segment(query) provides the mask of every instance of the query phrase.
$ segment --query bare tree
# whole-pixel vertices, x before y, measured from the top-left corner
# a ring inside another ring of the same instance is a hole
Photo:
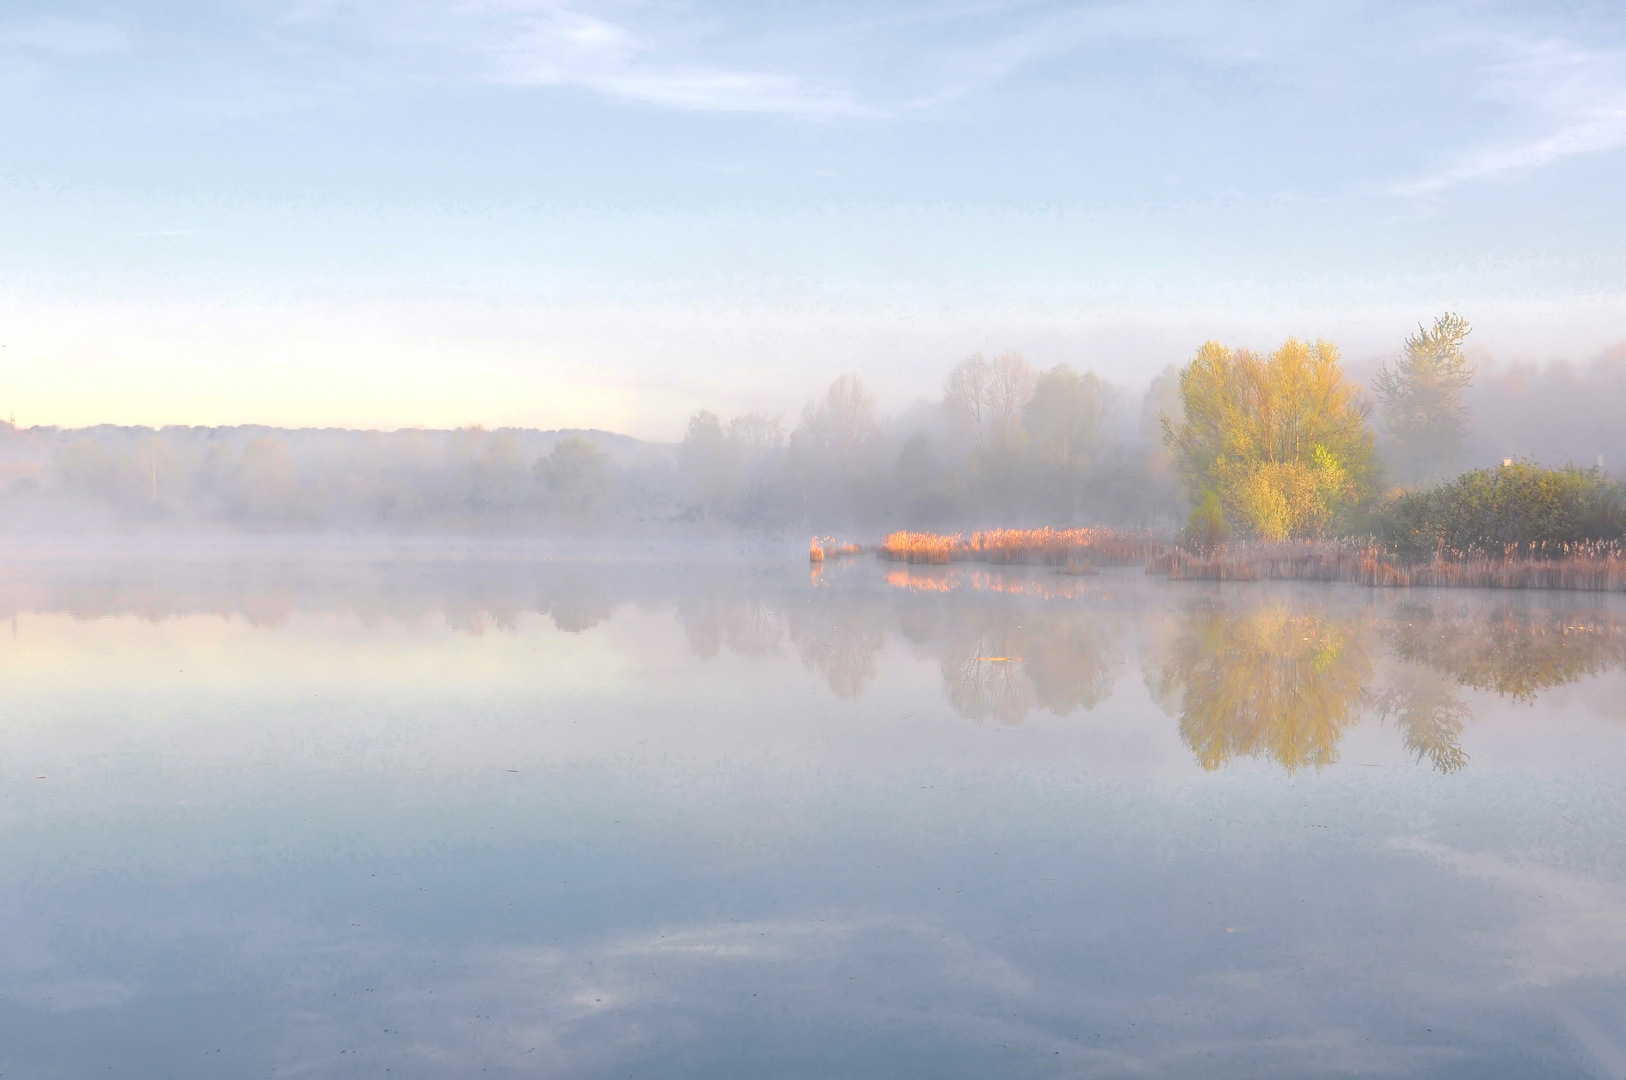
[[[751,412],[735,418],[728,425],[727,438],[748,465],[754,466],[785,442],[780,417],[758,412]]]
[[[1023,437],[1021,422],[1022,411],[1034,395],[1036,374],[1019,353],[1008,351],[995,358],[991,364],[988,388],[988,403],[993,445],[1002,450],[1018,445]]]
[[[944,382],[944,403],[955,426],[972,437],[979,452],[988,448],[993,409],[991,405],[993,366],[981,353],[977,353],[957,364]]]
[[[875,420],[875,400],[866,393],[861,379],[856,375],[850,374],[839,377],[830,384],[823,402],[807,406],[797,434],[803,440],[817,447],[827,455],[845,466],[854,465],[862,451],[870,448],[879,437],[880,432]]]

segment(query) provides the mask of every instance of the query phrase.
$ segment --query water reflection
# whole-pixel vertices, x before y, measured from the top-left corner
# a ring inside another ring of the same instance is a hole
[[[897,587],[874,562],[832,568],[810,589],[800,561],[767,567],[473,565],[217,568],[193,577],[79,569],[0,584],[21,627],[0,659],[0,884],[0,1069],[9,1075],[672,1075],[895,1075],[1408,1076],[1599,1076],[1567,1040],[1626,1033],[1626,863],[1617,840],[1626,814],[1626,727],[1593,714],[1587,696],[1546,690],[1622,667],[1621,600],[1455,596],[1290,586],[1229,588],[1149,582],[1132,572],[1062,583],[1040,569],[938,575],[945,589]],[[1348,734],[1360,717],[1423,764],[1312,771],[1369,743]],[[1172,720],[1117,670],[1131,648]],[[1498,708],[1497,723],[1469,724],[1499,694],[1543,709]],[[1216,770],[1250,756],[1267,767]]]
[[[725,646],[732,652],[747,657],[779,656],[788,633],[785,618],[762,598],[703,593],[679,599],[676,611],[678,621],[683,627],[691,653],[702,659],[716,658]]]
[[[1445,774],[1470,764],[1460,741],[1473,719],[1474,691],[1528,703],[1553,688],[1626,667],[1626,622],[1613,598],[1364,592],[1320,587],[1207,591],[1192,603],[1193,589],[1165,589],[1128,570],[1074,578],[1044,568],[904,567],[855,559],[820,567],[810,587],[800,568],[704,564],[675,571],[665,564],[558,564],[516,557],[501,559],[312,559],[84,564],[66,562],[0,569],[0,619],[23,611],[67,612],[84,619],[127,614],[155,622],[188,615],[217,614],[263,629],[285,628],[297,613],[343,613],[370,627],[386,620],[413,626],[443,626],[470,637],[518,635],[527,616],[544,616],[562,633],[596,632],[629,603],[674,619],[692,656],[708,660],[724,653],[765,661],[791,653],[839,700],[859,701],[887,676],[889,666],[918,662],[934,668],[944,703],[971,722],[1016,725],[1041,712],[1064,718],[1099,708],[1113,697],[1121,640],[1142,639],[1146,683],[1198,763],[1212,771],[1238,758],[1268,759],[1291,772],[1335,762],[1342,737],[1364,715],[1392,725],[1409,754]]]
[[[1406,664],[1393,672],[1385,685],[1373,695],[1373,704],[1379,716],[1386,720],[1393,720],[1402,734],[1403,745],[1419,762],[1425,758],[1441,773],[1453,773],[1463,768],[1469,759],[1457,742],[1466,722],[1472,718],[1471,709],[1458,697],[1455,685],[1436,671]]]
[[[1234,606],[1218,601],[1198,602],[1182,615],[1169,639],[1147,666],[1147,685],[1161,705],[1178,716],[1180,735],[1205,770],[1216,770],[1238,756],[1268,758],[1292,772],[1307,767],[1321,768],[1337,760],[1337,746],[1345,730],[1358,721],[1372,666],[1360,621],[1317,606],[1279,599],[1251,606]]]
[[[1458,602],[1433,605],[1401,604],[1390,623],[1387,642],[1399,661],[1426,666],[1461,686],[1490,691],[1517,701],[1530,701],[1543,691],[1626,666],[1626,635],[1620,621],[1596,609],[1574,605],[1544,607],[1498,603],[1488,607]]]
[[[1337,760],[1339,742],[1366,710],[1395,725],[1408,752],[1444,774],[1460,771],[1470,760],[1458,740],[1474,714],[1460,691],[1481,691],[1528,703],[1545,691],[1626,666],[1626,632],[1621,621],[1596,607],[1456,600],[1431,605],[1401,599],[1387,616],[1374,606],[1338,610],[1329,599],[1298,592],[1262,602],[1211,597],[1191,605],[1151,651],[1146,663],[1147,684],[1156,699],[1179,720],[1181,736],[1205,769],[1217,769],[1238,756],[1272,759],[1291,772],[1306,767],[1320,768]],[[1387,652],[1382,681],[1374,679],[1373,656]]]
[[[0,619],[22,612],[65,612],[84,619],[132,615],[148,623],[203,614],[241,620],[256,628],[283,628],[295,613],[339,613],[370,627],[386,621],[418,626],[441,618],[453,630],[476,636],[514,632],[522,615],[531,612],[548,616],[560,631],[581,633],[601,625],[629,595],[648,595],[651,583],[644,574],[526,560],[318,558],[265,561],[200,558],[196,561],[86,563],[50,561],[0,567]],[[529,606],[517,598],[534,597]]]
[[[833,695],[844,700],[858,700],[877,677],[879,656],[885,642],[885,629],[875,611],[864,606],[825,601],[806,609],[793,609],[789,619],[789,632],[807,669],[821,673]]]
[[[1058,716],[1068,716],[1079,710],[1090,710],[1110,696],[1113,686],[1113,645],[1119,629],[1116,619],[1088,610],[972,603],[955,608],[941,639],[940,661],[945,697],[959,714],[977,722],[989,719],[1008,724],[1019,723],[1038,707]]]

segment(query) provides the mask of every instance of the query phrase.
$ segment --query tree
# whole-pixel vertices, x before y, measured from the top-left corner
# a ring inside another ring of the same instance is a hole
[[[586,440],[579,438],[566,438],[558,442],[549,455],[538,459],[532,469],[540,483],[544,483],[552,495],[556,506],[568,513],[579,515],[590,515],[600,510],[607,497],[614,476],[609,456]]]
[[[991,365],[988,392],[989,416],[993,450],[1000,451],[1020,450],[1026,441],[1026,435],[1021,422],[1023,411],[1035,394],[1036,375],[1020,354],[1015,352],[1006,352],[995,358]]]
[[[909,527],[935,526],[952,519],[957,508],[953,478],[938,455],[929,436],[921,432],[914,432],[901,446],[893,470],[894,495],[892,509],[901,523]]]
[[[1036,377],[1033,391],[1022,412],[1022,422],[1038,485],[1053,513],[1063,521],[1070,520],[1083,494],[1085,482],[1102,439],[1106,420],[1112,406],[1112,387],[1093,373],[1078,374],[1064,363]]]
[[[1063,363],[1038,376],[1021,416],[1032,454],[1042,462],[1080,473],[1086,469],[1101,443],[1106,421],[1112,407],[1112,388],[1094,373],[1079,374]]]
[[[678,453],[680,467],[688,476],[703,500],[714,503],[728,500],[738,488],[739,461],[721,422],[715,414],[707,410],[702,410],[690,418],[686,434]]]
[[[1023,438],[1021,419],[1023,410],[1034,394],[1036,375],[1018,352],[1005,352],[991,361],[978,352],[955,366],[944,383],[944,404],[954,425],[972,439],[978,452],[1001,451],[1018,447]]]
[[[876,480],[871,467],[879,448],[881,432],[874,418],[875,404],[857,375],[844,375],[831,383],[822,401],[805,406],[800,424],[790,438],[790,469],[801,485],[804,511],[821,513],[861,511]]]
[[[756,412],[751,412],[735,418],[728,424],[727,439],[748,469],[757,467],[770,455],[784,445],[784,434],[779,416]]]
[[[843,471],[849,471],[858,465],[860,457],[873,448],[881,435],[875,420],[875,401],[867,393],[858,375],[849,374],[840,377],[831,383],[822,402],[806,406],[794,439],[804,447],[815,452],[827,462]]]
[[[979,452],[988,448],[992,416],[991,395],[992,367],[980,352],[962,361],[951,371],[944,384],[944,405],[954,427],[970,436]]]
[[[1476,370],[1463,353],[1461,344],[1471,329],[1465,319],[1451,312],[1438,317],[1430,330],[1419,326],[1417,333],[1407,338],[1402,356],[1393,369],[1385,365],[1373,380],[1373,389],[1383,407],[1383,428],[1392,443],[1394,463],[1405,478],[1414,482],[1436,479],[1452,471],[1460,460],[1468,429],[1468,409],[1462,397]]]
[[[1366,424],[1368,410],[1355,386],[1344,379],[1336,348],[1322,340],[1311,344],[1290,338],[1268,357],[1207,342],[1180,374],[1181,419],[1164,416],[1165,439],[1178,470],[1194,496],[1211,487],[1218,494],[1225,517],[1255,535],[1273,539],[1321,536],[1339,517],[1370,499],[1377,479],[1372,436]]]

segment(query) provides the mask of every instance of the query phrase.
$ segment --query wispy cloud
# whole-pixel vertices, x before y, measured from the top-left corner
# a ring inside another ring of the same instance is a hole
[[[688,63],[665,57],[655,43],[619,25],[560,3],[541,6],[517,14],[513,34],[493,49],[498,59],[498,78],[516,84],[555,86],[574,85],[608,95],[668,108],[718,112],[773,113],[824,116],[872,114],[845,88],[813,84],[795,75]]]
[[[1504,101],[1531,115],[1540,132],[1527,138],[1485,148],[1452,166],[1396,186],[1401,195],[1428,196],[1463,183],[1515,172],[1535,170],[1569,157],[1606,151],[1626,146],[1626,52],[1591,50],[1560,40],[1525,41],[1505,40],[1500,43],[1505,58],[1495,69],[1483,92],[1485,97]]]

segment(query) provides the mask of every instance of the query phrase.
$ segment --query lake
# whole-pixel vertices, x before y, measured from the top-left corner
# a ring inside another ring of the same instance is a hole
[[[438,553],[427,547],[395,552],[10,559],[0,575],[0,1074],[9,1077],[657,1077],[1626,1077],[1626,596],[1391,589],[1276,583],[1174,583],[1125,568],[1072,577],[1043,568],[905,567],[859,558],[812,570],[798,557],[541,559],[518,548]]]

